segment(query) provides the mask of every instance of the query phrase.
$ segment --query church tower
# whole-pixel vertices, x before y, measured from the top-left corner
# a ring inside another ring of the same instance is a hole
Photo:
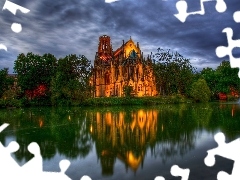
[[[106,35],[104,35],[99,37],[99,42],[97,55],[100,61],[104,61],[102,62],[109,64],[112,58],[112,45],[111,47],[110,37]]]

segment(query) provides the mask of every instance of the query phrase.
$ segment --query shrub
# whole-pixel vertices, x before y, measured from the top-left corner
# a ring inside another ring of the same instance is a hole
[[[22,105],[21,101],[17,99],[0,99],[0,108],[13,107],[21,107]]]
[[[203,79],[198,79],[197,81],[193,83],[191,88],[190,95],[196,102],[207,102],[209,101],[211,96],[211,92],[205,80]]]

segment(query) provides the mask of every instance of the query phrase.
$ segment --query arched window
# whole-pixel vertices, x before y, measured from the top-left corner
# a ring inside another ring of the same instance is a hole
[[[132,50],[130,53],[130,58],[136,58],[137,56],[137,52],[136,54],[135,50]]]

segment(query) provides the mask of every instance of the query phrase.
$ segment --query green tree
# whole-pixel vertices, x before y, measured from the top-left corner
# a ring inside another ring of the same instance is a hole
[[[232,88],[240,92],[240,79],[238,76],[238,69],[236,68],[231,68],[230,63],[229,61],[222,61],[220,65],[214,70],[211,68],[204,68],[201,72],[201,77],[205,79],[211,91],[212,95],[216,96],[217,94],[221,92],[224,93],[229,93],[231,89]]]
[[[229,61],[222,61],[220,65],[217,67],[216,71],[216,75],[218,80],[217,87],[217,91],[220,92],[228,93],[230,92],[230,88],[232,88],[236,89],[239,93],[240,89],[240,79],[238,76],[238,68],[231,68],[230,63]]]
[[[198,79],[198,81],[197,81],[192,84],[192,88],[191,89],[190,94],[193,99],[198,102],[198,101],[203,102],[208,102],[210,100],[211,92],[205,80],[203,79]]]
[[[8,76],[8,68],[3,68],[5,69],[1,69],[0,72],[0,98],[1,98],[4,92],[9,89],[9,87],[13,85],[14,79]]]
[[[216,75],[215,69],[214,71],[212,68],[206,67],[208,68],[203,68],[203,70],[201,72],[201,76],[204,80],[205,79],[206,82],[209,87],[211,92],[211,96],[213,97],[217,95],[218,90],[217,89],[217,85],[219,80],[217,76]]]
[[[18,80],[18,84],[22,92],[26,95],[32,99],[34,97],[42,96],[44,94],[39,92],[42,89],[39,87],[44,87],[44,92],[46,89],[46,91],[43,96],[50,97],[50,91],[49,93],[51,79],[55,74],[56,72],[57,60],[52,54],[45,54],[42,56],[35,54],[31,53],[27,53],[26,55],[22,53],[17,58],[17,59],[14,64],[14,70],[17,74]]]
[[[91,96],[91,89],[89,81],[91,73],[91,63],[85,56],[81,55],[77,56],[78,55],[72,54],[58,60],[58,64],[56,76],[52,79],[51,86],[52,98],[51,96],[52,104],[66,103],[69,104],[76,102],[78,104],[85,99]]]
[[[152,57],[154,61],[153,68],[154,66],[154,71],[156,78],[156,84],[158,91],[159,89],[160,94],[167,94],[167,95],[175,93],[179,93],[184,95],[188,95],[189,90],[192,83],[194,79],[195,68],[191,65],[190,60],[185,58],[177,52],[174,53],[169,50],[164,50],[159,48],[157,53],[155,53]]]

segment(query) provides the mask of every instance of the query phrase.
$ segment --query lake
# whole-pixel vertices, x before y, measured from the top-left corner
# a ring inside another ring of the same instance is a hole
[[[68,159],[71,164],[66,173],[72,180],[78,180],[84,175],[90,176],[93,180],[106,179],[153,179],[157,176],[162,176],[167,180],[179,180],[182,178],[172,176],[170,172],[172,165],[177,165],[182,168],[190,168],[190,173],[189,178],[194,180],[203,179],[212,180],[217,179],[217,173],[222,170],[231,173],[234,161],[226,159],[220,156],[216,156],[216,162],[214,166],[209,167],[204,164],[204,159],[207,155],[207,151],[218,146],[214,139],[214,135],[219,132],[223,132],[226,137],[226,143],[240,137],[240,105],[228,103],[210,103],[206,104],[189,104],[167,105],[143,107],[133,107],[129,106],[119,107],[85,108],[78,107],[64,108],[65,107],[57,108],[49,107],[39,108],[5,109],[0,109],[0,125],[4,123],[9,123],[10,125],[0,133],[0,140],[5,147],[12,141],[17,141],[21,148],[11,156],[22,166],[34,156],[29,153],[27,147],[32,142],[37,142],[40,147],[43,160],[43,171],[60,171],[59,166],[59,162],[63,159]]]

